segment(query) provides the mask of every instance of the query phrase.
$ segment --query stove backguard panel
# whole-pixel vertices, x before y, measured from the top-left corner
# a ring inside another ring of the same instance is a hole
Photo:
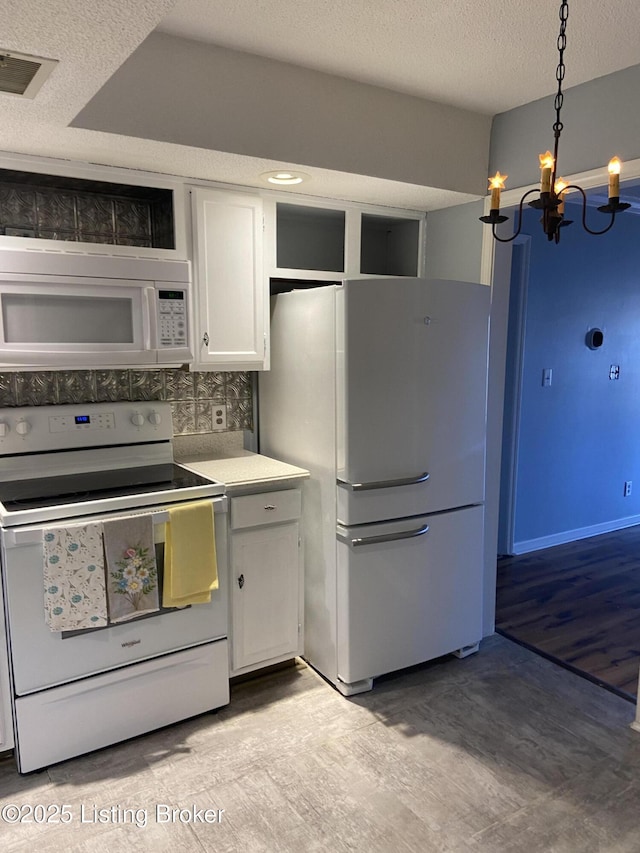
[[[251,374],[246,372],[188,372],[172,369],[143,370],[124,370],[49,371],[39,372],[0,372],[0,407],[32,406],[80,403],[159,400],[171,402],[174,434],[178,436],[213,433],[215,405],[225,404],[227,408],[227,430],[253,430],[253,406]]]

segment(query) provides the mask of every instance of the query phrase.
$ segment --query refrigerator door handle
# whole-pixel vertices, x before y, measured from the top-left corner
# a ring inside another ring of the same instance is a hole
[[[337,481],[338,485],[345,487],[352,491],[365,491],[386,488],[393,488],[401,486],[406,486],[419,484],[427,481],[430,476],[428,472],[424,472],[416,477],[414,477],[392,480],[353,484],[345,480],[338,478]]]
[[[405,539],[412,538],[426,534],[429,530],[429,525],[424,525],[417,529],[406,531],[352,539],[339,532],[337,534],[337,539],[352,547],[385,543]]]

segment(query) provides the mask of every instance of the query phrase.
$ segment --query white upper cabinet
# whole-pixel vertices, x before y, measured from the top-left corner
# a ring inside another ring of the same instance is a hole
[[[299,270],[323,271],[343,277],[345,273],[345,232],[346,214],[344,210],[323,207],[277,202],[275,206],[276,232],[275,248],[276,252],[276,267],[280,270],[287,270],[295,275]]]
[[[416,277],[420,275],[422,254],[421,250],[422,220],[418,218],[403,217],[380,214],[362,213],[360,223],[361,227],[360,250],[360,274],[367,276],[403,276]]]
[[[191,186],[194,253],[195,317],[194,330],[194,370],[259,370],[268,368],[268,282],[263,273],[263,223],[262,198],[251,194]]]
[[[285,196],[265,198],[265,256],[268,279],[335,281],[351,278],[390,276],[422,276],[424,268],[425,215],[418,212],[344,204],[337,201]]]

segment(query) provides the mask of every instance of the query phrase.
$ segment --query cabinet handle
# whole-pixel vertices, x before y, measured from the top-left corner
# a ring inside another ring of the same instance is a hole
[[[238,578],[238,585],[240,589],[242,589],[244,585],[245,581],[244,576],[242,573]]]
[[[277,506],[273,505],[265,505],[264,508],[267,511],[273,511],[277,509]]]
[[[209,345],[209,340],[210,342],[209,336],[207,332],[205,332],[202,340],[204,345],[207,346]]]

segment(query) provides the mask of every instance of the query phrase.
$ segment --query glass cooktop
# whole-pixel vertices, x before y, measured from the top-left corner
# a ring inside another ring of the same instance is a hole
[[[202,486],[220,486],[220,494],[223,490],[222,486],[174,463],[81,473],[0,483],[0,502],[7,513],[121,497],[129,497],[157,492],[177,491]]]

